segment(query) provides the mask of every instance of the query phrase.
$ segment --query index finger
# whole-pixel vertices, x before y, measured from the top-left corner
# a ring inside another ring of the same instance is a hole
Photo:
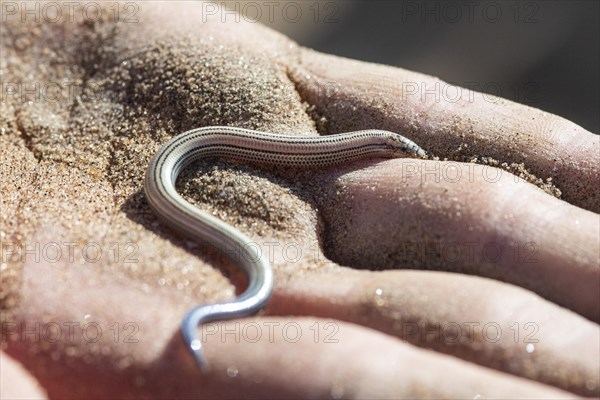
[[[562,192],[564,200],[591,211],[600,212],[600,193],[596,188],[600,186],[600,138],[564,118],[533,108],[493,96],[476,92],[450,85],[434,77],[397,68],[332,56],[301,48],[299,61],[290,75],[303,99],[313,106],[321,124],[321,133],[334,133],[367,128],[375,126],[403,134],[436,156],[461,161],[466,161],[478,157],[490,157],[502,163],[523,163],[527,170],[543,180],[550,178]]]

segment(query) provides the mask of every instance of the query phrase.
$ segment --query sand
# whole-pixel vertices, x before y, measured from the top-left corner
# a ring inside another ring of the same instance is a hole
[[[28,246],[40,253],[48,243],[57,243],[64,251],[65,243],[75,243],[75,265],[90,266],[81,260],[85,244],[94,243],[102,249],[105,258],[93,264],[95,271],[89,282],[108,281],[133,287],[147,294],[176,292],[183,297],[182,310],[201,301],[229,299],[240,285],[234,269],[220,258],[162,226],[151,212],[143,194],[143,178],[149,161],[160,145],[177,133],[200,126],[227,125],[294,135],[334,134],[344,127],[361,125],[351,109],[341,124],[331,119],[305,96],[289,66],[298,60],[298,48],[294,43],[265,52],[261,46],[232,45],[227,38],[208,35],[164,35],[155,40],[123,46],[118,36],[133,28],[104,23],[73,25],[20,23],[16,21],[2,26],[2,81],[39,84],[36,94],[3,97],[0,121],[1,160],[0,189],[2,195],[0,236],[5,254],[11,253],[1,266],[0,304],[3,321],[29,311],[19,308],[24,268],[35,268],[35,260],[20,251]],[[312,172],[263,169],[211,160],[199,162],[183,174],[178,186],[184,196],[200,207],[237,227],[261,244],[271,241],[297,244],[304,254],[296,263],[286,263],[280,258],[274,262],[280,281],[311,272],[339,271],[342,267],[323,256],[317,262],[311,255],[316,244],[325,255],[336,245],[336,236],[323,240],[323,222],[318,210],[343,197],[343,189],[332,183],[331,171]],[[514,173],[558,198],[561,192],[547,176],[536,177],[523,164],[472,155],[454,159],[496,166]],[[350,211],[329,209],[328,221],[334,221]],[[58,84],[62,94],[55,100],[49,93]],[[137,262],[127,263],[127,256],[132,254]],[[433,153],[431,159],[447,158]],[[121,252],[115,257],[115,245]]]

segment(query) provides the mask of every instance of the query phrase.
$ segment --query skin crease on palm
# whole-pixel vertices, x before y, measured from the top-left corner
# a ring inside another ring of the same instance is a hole
[[[497,181],[483,179],[484,166],[446,161],[403,159],[372,161],[307,174],[323,185],[314,203],[287,209],[277,202],[266,204],[274,212],[292,213],[288,236],[281,236],[282,245],[300,239],[302,247],[315,238],[334,245],[327,252],[328,260],[305,257],[294,263],[274,259],[276,286],[271,302],[263,314],[243,323],[291,325],[305,333],[296,341],[263,335],[257,341],[225,339],[207,333],[204,351],[212,372],[201,376],[178,334],[180,319],[193,304],[226,300],[234,295],[231,284],[219,271],[236,270],[228,261],[200,259],[195,251],[187,251],[177,235],[152,222],[144,224],[122,211],[129,196],[119,196],[106,177],[87,181],[85,177],[72,184],[97,188],[103,210],[84,220],[99,240],[110,230],[135,230],[142,253],[175,265],[190,265],[202,271],[202,294],[153,287],[143,291],[144,277],[112,274],[114,266],[35,262],[22,265],[22,284],[14,314],[15,323],[38,321],[80,321],[87,314],[107,330],[114,322],[136,321],[136,343],[112,340],[109,333],[96,343],[84,340],[41,343],[31,340],[5,341],[3,351],[26,367],[50,397],[148,398],[314,397],[381,398],[420,397],[556,398],[599,394],[599,230],[600,142],[597,136],[560,117],[503,100],[492,104],[474,93],[474,100],[429,103],[403,93],[398,82],[436,83],[434,78],[408,71],[329,56],[298,47],[288,39],[257,24],[204,22],[200,5],[186,2],[174,7],[159,3],[142,4],[139,24],[122,26],[110,43],[114,63],[129,59],[166,36],[201,38],[190,51],[215,52],[233,47],[268,63],[288,81],[283,88],[310,105],[328,122],[325,134],[377,127],[403,133],[437,157],[451,159],[462,144],[504,162],[523,162],[537,177],[552,177],[563,193],[562,201],[504,171]],[[398,241],[469,243],[476,240],[501,244],[534,242],[538,247],[535,264],[509,257],[491,264],[478,259],[445,264],[431,254],[410,256],[393,253]],[[50,243],[57,237],[74,240],[73,226],[63,220],[74,208],[86,208],[76,196],[63,198],[62,218],[24,222],[21,229],[31,242]],[[52,27],[53,35],[40,35],[37,48],[59,49],[91,38],[60,25]],[[441,340],[431,330],[435,324],[464,328],[459,342]],[[289,134],[285,112],[254,128]],[[29,379],[13,364],[1,369],[2,380]],[[463,171],[459,179],[437,179],[431,171]],[[5,161],[23,145],[17,141],[3,145]],[[56,207],[51,190],[45,201],[29,205],[40,208]],[[165,137],[153,137],[140,145],[159,147]],[[302,134],[317,134],[308,116]],[[325,341],[326,326],[335,329],[334,342]],[[235,320],[211,328],[236,330]],[[503,331],[496,341],[494,330],[482,330],[489,323]],[[523,337],[535,330],[536,342],[525,343]],[[198,77],[212,66],[194,65]],[[137,168],[130,173],[141,178],[145,169]],[[151,218],[147,206],[136,211]],[[314,340],[315,326],[320,327],[320,340]]]

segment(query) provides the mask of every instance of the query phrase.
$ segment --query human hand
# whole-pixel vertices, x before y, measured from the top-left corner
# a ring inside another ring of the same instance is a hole
[[[421,88],[441,83],[433,78],[402,70],[313,53],[258,25],[203,20],[200,4],[179,8],[141,4],[138,24],[58,24],[33,27],[13,21],[6,36],[9,81],[42,80],[50,83],[65,77],[85,85],[87,96],[29,103],[8,98],[4,114],[3,159],[11,165],[1,191],[15,196],[3,208],[4,242],[47,243],[97,243],[102,250],[122,249],[94,263],[62,257],[59,262],[16,256],[6,264],[11,277],[2,306],[14,314],[4,325],[6,351],[25,365],[52,397],[372,397],[561,396],[557,389],[536,384],[536,380],[581,394],[598,396],[598,193],[598,137],[561,118],[503,100],[464,91],[464,100],[451,103],[423,98]],[[242,288],[233,265],[162,226],[150,212],[141,191],[147,162],[162,142],[186,129],[208,125],[230,125],[288,134],[324,134],[371,128],[389,129],[411,138],[434,156],[458,161],[487,156],[506,163],[524,163],[528,172],[542,179],[551,177],[567,201],[559,200],[502,169],[449,161],[404,159],[376,161],[313,172],[267,171],[206,161],[187,173],[180,187],[185,196],[250,235],[273,260],[276,282],[274,297],[262,316],[205,327],[205,354],[213,372],[201,376],[177,331],[183,313],[197,304],[232,299],[235,291],[223,272]],[[22,326],[58,324],[64,332],[60,340],[50,341],[47,335],[23,335]],[[104,333],[98,339],[85,329],[91,322]],[[74,326],[74,335],[66,335],[65,322]],[[18,184],[34,189],[19,195]]]

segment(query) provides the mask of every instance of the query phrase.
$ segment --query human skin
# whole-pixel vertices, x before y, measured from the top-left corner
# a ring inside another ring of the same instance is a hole
[[[297,244],[308,253],[310,241],[322,232],[325,260],[308,257],[292,262],[275,258],[276,288],[265,314],[254,319],[227,322],[230,333],[240,329],[237,323],[279,327],[291,324],[305,333],[297,341],[285,340],[282,332],[256,340],[222,340],[218,334],[207,334],[204,349],[211,373],[201,376],[178,333],[180,318],[192,305],[232,298],[232,286],[219,271],[232,266],[226,260],[197,257],[199,252],[156,222],[143,202],[135,203],[140,187],[136,179],[144,174],[145,163],[133,158],[130,169],[101,169],[97,176],[78,176],[72,191],[65,194],[51,184],[64,173],[54,147],[46,147],[23,120],[29,111],[24,105],[9,105],[22,132],[15,132],[9,120],[2,158],[18,166],[36,162],[33,155],[41,153],[44,166],[35,188],[44,195],[3,211],[3,221],[20,221],[14,230],[42,245],[57,240],[107,241],[123,234],[138,241],[142,272],[153,264],[200,268],[201,293],[160,286],[155,276],[125,269],[126,263],[94,264],[30,260],[18,263],[22,282],[10,324],[2,327],[11,331],[3,349],[23,364],[52,397],[174,397],[350,397],[354,398],[445,397],[573,397],[558,388],[584,395],[599,395],[598,300],[598,197],[599,137],[559,117],[502,100],[492,103],[475,94],[475,98],[453,103],[419,101],[420,97],[401,92],[415,83],[432,84],[433,78],[399,69],[358,62],[311,52],[256,24],[209,22],[202,25],[199,6],[172,7],[156,4],[141,7],[140,24],[120,27],[117,36],[99,39],[83,27],[51,26],[54,35],[38,35],[32,48],[63,52],[67,60],[101,72],[166,37],[192,36],[190,52],[213,54],[229,47],[279,67],[283,91],[309,103],[328,122],[318,128],[322,134],[377,127],[403,133],[440,158],[456,156],[452,149],[466,142],[474,152],[509,162],[527,161],[526,167],[541,177],[553,177],[565,196],[561,201],[504,171],[497,182],[475,173],[474,179],[432,179],[426,167],[471,169],[468,164],[406,159],[367,162],[309,173],[318,185],[319,196],[306,192],[289,201],[295,206],[305,196],[309,207],[293,209],[277,201],[265,205],[272,211],[292,214],[288,236],[269,225],[261,235],[246,225],[246,234]],[[398,240],[466,245],[474,240],[502,245],[536,243],[535,261],[513,257],[488,264],[478,258],[458,263],[426,253],[397,253]],[[105,329],[98,343],[79,334],[51,342],[23,334],[22,323],[90,321],[88,316]],[[437,324],[479,324],[457,344],[413,330]],[[274,109],[272,119],[256,123],[255,128],[287,133],[288,109]],[[145,161],[165,138],[143,134],[124,143],[146,147]],[[198,123],[166,112],[162,121],[147,127],[158,130]],[[135,322],[137,342],[116,339],[109,327]],[[99,138],[92,133],[64,151],[75,153],[89,141],[93,150],[86,157],[100,157]],[[491,322],[505,332],[496,342],[481,328]],[[191,66],[194,75],[211,74],[211,67],[200,63]],[[317,133],[308,117],[297,125],[305,134]],[[30,219],[19,210],[28,208],[48,215]],[[451,272],[394,270],[409,265],[414,268],[445,270]],[[259,91],[256,98],[243,99],[247,106],[269,95]],[[80,218],[91,231],[64,221]],[[223,93],[232,93],[240,88],[223,83]],[[536,329],[535,343],[523,338]],[[194,198],[193,179],[185,194]],[[210,325],[213,332],[226,329],[223,325]],[[253,221],[240,210],[242,222]],[[17,155],[25,148],[33,149],[23,157]],[[97,204],[88,205],[87,191]],[[133,73],[121,79],[136,80]],[[84,55],[70,60],[71,53]]]
[[[0,381],[3,383],[0,386],[0,396],[4,399],[42,399],[46,398],[45,394],[40,389],[37,383],[25,369],[17,362],[2,352],[0,355],[0,362],[2,366],[0,369]]]

